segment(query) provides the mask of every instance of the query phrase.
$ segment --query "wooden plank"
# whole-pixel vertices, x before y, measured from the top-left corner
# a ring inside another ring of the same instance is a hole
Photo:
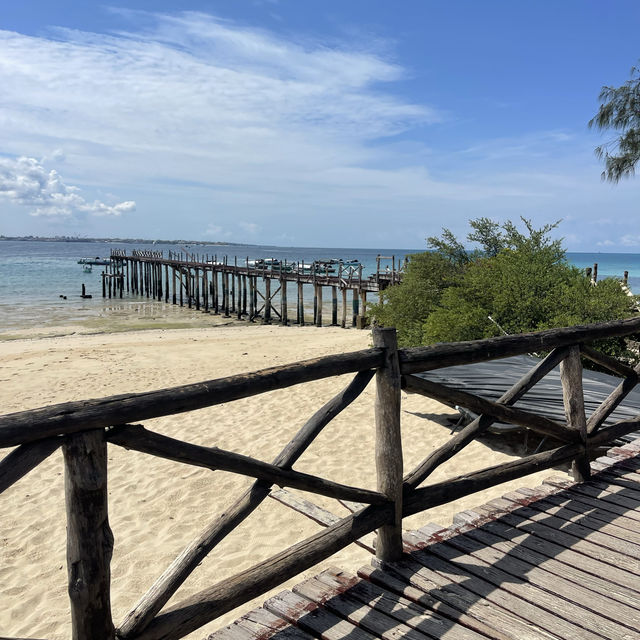
[[[580,621],[579,608],[566,602],[554,595],[525,582],[517,582],[510,578],[505,582],[494,582],[498,577],[499,571],[494,572],[491,567],[472,556],[466,556],[463,565],[452,561],[445,556],[457,557],[459,552],[448,553],[445,545],[433,545],[437,548],[438,554],[419,551],[411,554],[420,564],[435,571],[445,579],[460,585],[498,606],[502,607],[562,638],[572,638],[577,637],[583,640],[594,640],[602,637],[584,628]],[[567,615],[575,617],[578,621],[567,620]]]
[[[549,540],[508,525],[503,520],[492,520],[483,524],[480,529],[517,545],[521,549],[529,550],[533,558],[538,558],[539,564],[552,572],[568,578],[582,584],[588,588],[613,598],[620,602],[640,608],[640,587],[629,573],[593,558],[588,558],[583,554]],[[638,587],[635,591],[624,584],[632,584]],[[483,507],[475,509],[479,515],[483,515]],[[470,530],[469,534],[475,536],[475,532]]]
[[[483,414],[475,419],[446,443],[431,453],[410,473],[405,476],[404,482],[407,486],[416,487],[420,484],[438,467],[464,448],[468,444],[492,425],[496,421],[493,417]],[[568,352],[568,347],[556,349],[549,354],[498,399],[499,404],[512,405],[519,399],[557,365],[561,362]]]
[[[568,523],[574,523],[591,530],[603,533],[614,538],[619,538],[624,541],[640,546],[640,527],[636,521],[636,528],[621,527],[610,520],[606,520],[600,513],[600,517],[596,517],[589,511],[574,505],[572,510],[567,504],[557,505],[545,499],[528,503],[529,507],[547,515],[557,517],[565,522],[564,530],[572,530]],[[515,494],[506,494],[505,499],[513,499]],[[633,526],[634,520],[628,520]]]
[[[63,439],[54,437],[19,446],[3,458],[0,462],[0,494],[11,486],[43,461],[62,445]]]
[[[275,636],[280,640],[311,640],[313,637],[263,608],[259,608],[247,613],[230,625],[207,636],[206,640],[268,640]]]
[[[548,418],[485,399],[464,391],[413,375],[403,376],[403,388],[407,391],[419,393],[444,403],[450,406],[459,405],[480,414],[486,414],[503,421],[528,428],[535,432],[566,442],[577,442],[580,434],[568,430],[562,425]]]
[[[385,360],[383,366],[379,367],[376,374],[376,388],[375,411],[376,436],[375,453],[378,491],[394,504],[394,520],[379,529],[377,535],[376,556],[383,561],[392,561],[400,558],[403,552],[402,531],[403,467],[400,414],[401,379],[398,362],[396,329],[375,327],[372,332],[374,347],[385,349]]]
[[[121,425],[110,430],[106,436],[108,441],[126,448],[183,463],[215,470],[222,470],[249,476],[274,484],[292,487],[331,497],[341,497],[366,502],[372,504],[381,504],[387,501],[385,496],[374,491],[352,487],[307,474],[287,469],[246,456],[214,447],[205,447],[184,442],[146,429],[139,425]]]
[[[432,611],[481,634],[497,640],[509,640],[514,639],[531,640],[543,638],[547,640],[552,637],[548,634],[540,635],[532,634],[520,636],[511,634],[507,631],[501,631],[498,626],[494,628],[482,621],[484,616],[483,605],[489,603],[480,603],[478,610],[479,617],[475,617],[474,603],[469,604],[469,613],[466,612],[466,605],[462,599],[456,599],[455,593],[450,593],[448,601],[432,596],[430,590],[422,590],[405,581],[394,569],[393,573],[369,566],[365,566],[358,571],[358,575],[374,588],[382,589],[385,594],[395,594],[399,597],[401,602],[408,601],[415,604],[419,611],[427,612]],[[509,624],[505,625],[505,629],[512,629],[511,623],[515,622],[515,627],[518,628],[518,620],[508,617]],[[452,606],[449,601],[455,602],[457,606]],[[434,586],[436,595],[439,590]]]
[[[337,500],[352,513],[357,512],[366,507],[366,504],[363,503],[344,500]]]
[[[552,516],[548,520],[529,507],[520,507],[501,516],[500,521],[504,522],[521,530],[551,541],[617,567],[636,574],[638,570],[638,561],[609,547],[606,547],[584,538],[582,534],[576,531],[568,531],[563,528],[558,528],[558,519],[554,522]],[[508,501],[499,499],[491,501],[490,505],[495,505],[499,507]]]
[[[119,632],[122,636],[135,635],[144,629],[209,552],[259,506],[270,492],[270,485],[257,481],[233,504],[220,516],[211,522],[180,554],[155,582],[150,589],[140,600],[120,625]],[[274,464],[287,468],[294,464],[328,423],[359,396],[373,376],[373,371],[364,371],[358,373],[346,387],[330,400],[310,418],[274,460]]]
[[[399,350],[400,365],[402,374],[406,374],[456,365],[478,362],[541,351],[549,351],[553,348],[594,341],[602,338],[629,335],[640,330],[640,317],[628,319],[521,334],[510,336],[504,336],[464,342],[446,343],[423,347],[417,347]]]
[[[640,514],[627,506],[622,506],[606,500],[602,500],[598,498],[600,492],[596,489],[587,485],[578,485],[575,487],[568,488],[557,495],[569,497],[576,502],[585,504],[587,508],[596,508],[603,512],[608,512],[616,515],[620,515],[635,520],[640,520]]]
[[[638,507],[638,501],[634,498],[629,498],[624,495],[617,495],[621,492],[615,491],[615,486],[605,483],[600,483],[594,480],[584,484],[571,485],[564,478],[553,478],[545,479],[546,483],[563,488],[569,488],[574,491],[595,497],[604,502],[613,504],[624,507],[629,510],[636,510]],[[625,488],[619,488],[623,491],[627,491]]]
[[[107,491],[107,456],[103,430],[77,434],[68,438],[63,446],[65,466],[65,496],[67,519],[67,553],[68,591],[71,604],[72,640],[115,640],[115,630],[111,616],[110,591],[110,564],[113,548],[113,536],[108,522]]]
[[[272,490],[268,496],[304,515],[315,522],[324,526],[331,526],[341,519],[324,509],[285,490]],[[355,544],[364,548],[370,552],[375,554],[375,535],[368,534],[355,541]]]
[[[311,578],[294,587],[294,592],[308,599],[321,605],[327,610],[339,617],[347,620],[356,626],[369,632],[375,637],[384,640],[425,640],[425,638],[434,638],[434,634],[426,634],[396,620],[392,617],[365,604],[356,599],[351,597],[340,587],[331,587],[316,578]]]
[[[525,640],[537,638],[561,638],[582,637],[575,635],[578,630],[575,626],[565,621],[560,620],[526,601],[503,590],[497,589],[480,578],[469,575],[453,565],[445,562],[434,556],[429,567],[417,561],[414,553],[407,558],[388,566],[388,570],[422,591],[459,609],[465,613],[478,619],[509,637]],[[544,627],[551,627],[551,631]],[[553,630],[560,632],[554,634]]]
[[[264,607],[276,615],[299,627],[308,633],[323,640],[368,640],[374,640],[375,636],[330,612],[300,595],[285,591],[266,601]]]
[[[13,446],[55,435],[111,426],[195,410],[318,379],[374,368],[383,364],[384,352],[380,349],[369,349],[361,351],[321,357],[283,366],[274,367],[251,373],[143,393],[118,395],[100,399],[63,403],[39,409],[18,412],[0,416],[0,447]]]
[[[484,636],[450,619],[440,615],[429,609],[422,608],[408,600],[358,577],[352,574],[348,574],[338,569],[329,569],[316,576],[316,579],[350,602],[351,606],[360,605],[366,605],[376,612],[384,614],[397,621],[430,637],[438,639],[445,637],[451,640],[481,640]]]
[[[566,578],[566,572],[559,571],[553,574],[548,568],[548,563],[544,557],[535,557],[512,542],[506,542],[488,532],[472,527],[463,533],[452,537],[446,541],[446,549],[453,548],[462,554],[461,559],[455,558],[455,562],[467,562],[467,553],[488,565],[496,578],[509,580],[508,574],[517,580],[524,580],[528,583],[580,606],[573,609],[573,617],[565,616],[577,623],[575,612],[581,608],[583,620],[589,628],[599,633],[604,633],[611,637],[623,637],[629,631],[615,621],[619,621],[633,629],[640,627],[640,612],[632,607],[614,600],[607,596],[584,587],[579,576],[577,581],[572,581]],[[429,552],[438,552],[435,545],[429,547]],[[489,571],[485,570],[482,574],[483,578],[488,579]],[[451,554],[448,559],[454,558],[456,554]]]
[[[574,499],[573,497],[565,497],[551,493],[544,498],[527,504],[533,508],[551,508],[559,507],[569,513],[556,512],[555,515],[568,519],[573,514],[584,516],[586,514],[591,519],[614,525],[625,530],[636,532],[640,530],[640,525],[638,521],[628,517],[619,515],[600,509],[598,505],[589,505]],[[520,489],[516,492],[528,497],[526,489]]]

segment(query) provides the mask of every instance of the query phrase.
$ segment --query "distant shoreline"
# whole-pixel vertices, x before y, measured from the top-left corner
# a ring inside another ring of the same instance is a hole
[[[83,243],[116,243],[139,244],[181,244],[206,246],[210,245],[221,246],[259,246],[245,243],[214,241],[202,241],[178,239],[179,240],[167,240],[132,238],[85,238],[61,236],[48,237],[32,236],[8,236],[0,235],[0,241],[23,241],[46,242]]]

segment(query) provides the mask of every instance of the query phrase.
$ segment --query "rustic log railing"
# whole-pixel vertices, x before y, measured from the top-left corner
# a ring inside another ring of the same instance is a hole
[[[63,404],[0,416],[0,447],[16,446],[0,463],[0,492],[4,491],[60,447],[64,450],[67,515],[68,588],[71,601],[73,638],[78,640],[147,639],[177,639],[303,571],[365,535],[377,530],[376,556],[384,561],[396,560],[402,552],[402,518],[501,483],[571,461],[575,479],[589,478],[589,451],[639,428],[640,417],[601,426],[639,381],[640,367],[632,368],[585,344],[599,339],[640,333],[640,317],[627,320],[474,341],[398,350],[394,330],[374,328],[372,349],[320,358],[236,376],[157,391]],[[110,607],[110,560],[114,542],[108,522],[106,451],[110,443],[188,464],[255,477],[253,485],[224,513],[212,521],[169,566],[116,629],[113,624]],[[348,386],[316,412],[271,463],[212,447],[199,446],[149,431],[135,422],[195,410],[318,379],[355,372]],[[361,504],[348,516],[331,523],[322,531],[243,572],[164,609],[168,601],[207,554],[259,506],[277,484]],[[377,490],[349,486],[296,471],[292,467],[324,427],[362,393],[375,374],[377,384],[375,401]],[[400,425],[400,388],[474,410],[480,415],[403,477]],[[498,418],[551,437],[560,444],[554,448],[507,463],[420,487],[433,471],[485,431]],[[549,354],[495,403],[421,378],[416,372],[534,352],[546,350]],[[567,423],[562,424],[512,406],[558,364],[560,368]],[[592,415],[586,418],[582,393],[581,357],[586,357],[622,377],[619,385]]]

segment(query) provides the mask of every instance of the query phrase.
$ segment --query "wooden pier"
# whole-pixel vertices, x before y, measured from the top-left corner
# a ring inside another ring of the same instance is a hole
[[[329,319],[323,316],[323,300],[331,298],[330,326],[365,328],[367,312],[367,293],[376,294],[388,286],[400,282],[402,275],[400,261],[396,264],[395,256],[378,256],[376,273],[366,277],[361,264],[355,265],[340,261],[304,263],[253,261],[247,257],[243,263],[223,257],[168,252],[168,258],[161,251],[135,250],[129,255],[123,250],[111,250],[110,266],[102,275],[102,297],[122,297],[127,293],[226,317],[286,325],[294,322],[299,325],[311,324],[322,327]],[[295,320],[290,315],[291,311],[289,285],[295,285]],[[312,306],[312,312],[305,307],[305,292],[310,288],[312,293],[307,299]],[[381,269],[381,260],[391,260],[390,268]]]
[[[403,535],[404,554],[399,561],[385,563],[375,562],[354,572],[332,568],[268,599],[262,607],[249,612],[230,625],[208,636],[208,640],[309,640],[316,638],[327,640],[422,640],[447,638],[453,640],[548,640],[552,639],[609,640],[640,639],[640,443],[636,442],[614,449],[591,465],[593,475],[589,481],[579,485],[565,476],[553,477],[535,489],[523,489],[457,515],[451,528],[432,524]],[[324,517],[301,500],[288,500],[289,505],[320,523]],[[324,514],[325,525],[330,514]]]
[[[374,328],[372,348],[166,389],[71,402],[0,416],[0,447],[16,447],[0,461],[0,494],[61,447],[64,452],[68,575],[73,640],[176,640],[297,576],[353,542],[374,550],[376,567],[361,569],[359,577],[329,571],[241,620],[228,631],[234,639],[283,637],[349,640],[446,638],[640,640],[638,613],[640,554],[640,459],[634,442],[611,451],[617,458],[589,462],[604,447],[639,428],[640,417],[603,424],[640,380],[640,366],[633,368],[587,346],[602,338],[636,335],[640,330],[640,317],[617,321],[465,342],[398,350],[394,328]],[[114,542],[108,522],[107,446],[117,446],[186,464],[253,477],[253,484],[200,531],[115,627],[110,602],[110,566]],[[175,439],[144,427],[140,422],[232,402],[271,391],[347,373],[355,374],[347,386],[310,416],[271,463],[231,451]],[[168,605],[174,594],[213,549],[270,497],[312,514],[326,528],[248,569]],[[360,488],[298,471],[292,468],[330,421],[353,402],[375,377],[376,488]],[[480,408],[481,415],[405,474],[401,436],[401,389]],[[486,430],[498,418],[550,437],[550,449],[491,467],[423,485],[432,473]],[[536,350],[550,352],[495,403],[419,377],[417,372],[523,354]],[[460,515],[463,529],[427,529],[403,534],[402,519],[528,474],[569,464],[574,478],[551,481],[552,490],[511,495],[473,512]],[[559,364],[567,421],[551,420],[513,405]],[[620,375],[620,384],[589,417],[585,414],[580,358],[587,358]],[[291,495],[284,488],[336,498],[352,511],[341,519]]]

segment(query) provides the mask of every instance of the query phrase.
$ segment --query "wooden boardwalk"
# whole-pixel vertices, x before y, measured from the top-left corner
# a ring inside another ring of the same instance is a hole
[[[325,571],[272,598],[231,625],[209,636],[208,640],[292,639],[355,640],[422,640],[432,638],[468,640],[486,638],[521,640],[577,639],[584,640],[640,640],[640,440],[613,449],[592,464],[592,480],[578,485],[566,476],[552,478],[536,489],[523,489],[456,516],[450,529],[432,525],[404,535],[405,554],[400,561],[382,565],[375,561],[354,574],[335,569]]]

